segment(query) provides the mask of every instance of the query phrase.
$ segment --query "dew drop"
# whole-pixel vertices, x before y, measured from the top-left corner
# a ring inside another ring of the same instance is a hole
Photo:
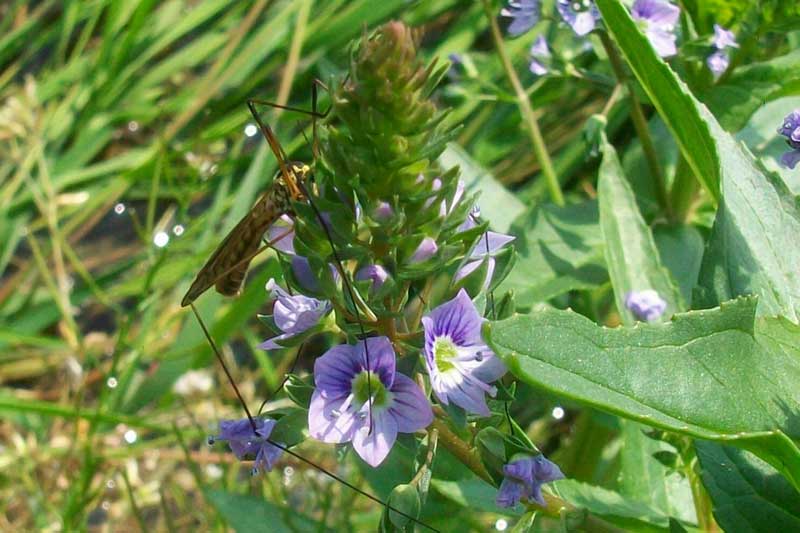
[[[106,511],[108,511],[109,510],[111,506],[109,501],[103,501],[101,505],[102,509]]]
[[[169,236],[165,231],[160,231],[155,234],[153,241],[156,247],[163,248],[168,244],[169,240]]]
[[[498,531],[504,531],[508,528],[508,523],[506,519],[500,518],[495,523],[495,529]]]
[[[557,420],[560,420],[564,418],[565,412],[563,408],[559,406],[557,406],[553,408],[552,413],[552,417]]]
[[[127,126],[129,131],[133,133],[134,132],[138,131],[139,127],[139,123],[135,120],[131,120],[128,124]]]
[[[118,384],[118,380],[114,377],[113,376],[108,378],[106,383],[109,388],[116,388]]]
[[[290,466],[286,466],[283,472],[284,476],[291,478],[294,474],[294,468]]]
[[[117,203],[114,208],[114,212],[118,215],[120,215],[124,213],[126,209],[126,206],[122,203]]]
[[[247,137],[251,137],[255,136],[258,132],[258,131],[257,127],[253,124],[251,123],[246,125],[244,129],[244,133]]]
[[[106,483],[106,487],[109,489],[114,489],[116,485],[114,480],[113,479],[109,479]]]
[[[138,436],[135,430],[131,429],[129,429],[124,433],[123,437],[126,442],[130,444],[131,444],[135,443],[138,438]]]
[[[185,230],[184,226],[180,225],[182,224],[178,224],[173,227],[172,231],[175,236],[179,236],[183,234]]]

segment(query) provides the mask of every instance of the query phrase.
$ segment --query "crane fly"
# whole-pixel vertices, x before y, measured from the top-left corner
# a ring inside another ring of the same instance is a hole
[[[273,182],[250,210],[227,235],[201,269],[181,301],[182,308],[189,305],[213,285],[220,294],[227,296],[235,296],[239,291],[251,260],[266,247],[260,247],[262,236],[268,228],[284,214],[292,214],[292,202],[304,199],[304,183],[311,172],[309,165],[298,162],[287,162],[280,144],[269,126],[261,120],[255,108],[256,101],[250,99],[248,106],[277,159],[279,166],[279,173]],[[282,239],[286,235],[280,235],[276,240]]]

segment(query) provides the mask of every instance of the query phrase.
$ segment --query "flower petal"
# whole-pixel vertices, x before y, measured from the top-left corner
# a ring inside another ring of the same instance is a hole
[[[309,432],[313,438],[329,443],[341,443],[351,441],[357,429],[362,423],[352,403],[342,411],[343,405],[347,397],[345,396],[334,398],[325,397],[319,390],[315,390],[310,403],[308,416]]]
[[[396,439],[398,431],[398,425],[393,415],[386,411],[374,412],[371,432],[368,424],[365,424],[356,431],[352,438],[353,447],[360,457],[372,467],[376,467],[382,463],[390,451]]]
[[[482,344],[480,333],[483,320],[472,301],[464,289],[461,289],[453,299],[435,308],[429,315],[430,320],[422,320],[425,332],[426,349],[433,353],[433,343],[438,336],[450,336],[454,343],[460,346],[467,346],[473,344]]]
[[[338,397],[345,396],[351,393],[351,381],[363,368],[355,347],[347,344],[341,344],[331,348],[314,361],[314,379],[317,390],[330,397]]]
[[[397,372],[391,391],[392,395],[392,402],[389,411],[395,418],[398,431],[404,433],[411,433],[428,426],[433,421],[433,413],[430,403],[418,385],[411,378]]]

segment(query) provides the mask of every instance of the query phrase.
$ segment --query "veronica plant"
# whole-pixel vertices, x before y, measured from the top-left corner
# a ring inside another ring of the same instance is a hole
[[[266,434],[244,435],[245,421],[222,423],[220,440],[227,439],[238,457],[255,456],[257,469],[270,469],[276,456],[264,439],[271,434],[284,435],[288,425],[301,423],[313,440],[350,447],[367,466],[381,468],[403,434],[410,434],[413,446],[433,452],[437,440],[478,474],[499,485],[503,464],[511,455],[502,450],[483,467],[476,447],[458,435],[467,423],[475,431],[490,427],[496,430],[498,415],[509,434],[512,426],[501,400],[511,399],[500,381],[508,370],[481,338],[485,312],[497,319],[492,290],[505,278],[513,261],[513,237],[486,230],[473,196],[466,194],[456,168],[442,168],[435,162],[453,135],[444,114],[428,99],[447,66],[425,65],[416,56],[416,34],[400,23],[389,23],[361,42],[353,53],[349,74],[332,93],[333,109],[322,129],[322,158],[316,165],[315,192],[309,203],[295,202],[296,219],[279,220],[269,231],[284,266],[285,290],[272,280],[266,285],[273,301],[273,314],[263,318],[280,332],[259,346],[268,350],[294,346],[314,333],[322,333],[329,348],[315,359],[313,376],[304,382],[311,395],[290,394],[305,417],[288,417],[285,412],[265,413],[278,421],[257,422]],[[536,458],[539,452],[529,441],[508,435],[510,449]],[[538,487],[524,493],[531,502],[542,502]],[[423,497],[426,489],[415,475],[411,484]],[[296,388],[304,380],[296,376],[289,385]]]

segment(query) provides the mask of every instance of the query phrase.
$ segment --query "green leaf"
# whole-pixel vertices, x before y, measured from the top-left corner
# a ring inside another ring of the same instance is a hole
[[[646,37],[642,34],[626,9],[618,0],[597,0],[596,4],[600,10],[607,30],[617,43],[636,77],[677,141],[681,151],[697,177],[713,198],[718,199],[722,172],[727,173],[734,169],[720,163],[720,157],[725,157],[724,147],[717,147],[713,139],[724,132],[708,110],[696,100],[687,87],[655,52]]]
[[[800,328],[784,320],[762,319],[754,326],[755,300],[743,298],[714,309],[673,315],[672,322],[661,324],[641,324],[613,329],[598,326],[588,319],[573,312],[550,309],[487,324],[484,331],[485,339],[519,379],[590,406],[672,431],[714,440],[731,440],[733,444],[750,449],[772,464],[800,486],[800,451],[786,436],[799,438],[800,428],[791,422],[792,413],[800,411],[800,350],[796,341],[800,336]]]
[[[710,109],[726,130],[737,131],[745,125],[754,112],[778,96],[786,94],[793,89],[796,94],[800,86],[800,49],[766,61],[737,68],[731,76],[727,78],[723,84],[716,85],[705,100]]]
[[[518,237],[514,242],[517,253],[516,266],[501,286],[501,290],[514,290],[519,305],[529,305],[537,301],[543,301],[570,290],[595,287],[608,280],[603,258],[603,243],[600,233],[597,201],[587,201],[559,207],[549,204],[534,208],[516,220],[510,232]]]
[[[634,194],[624,174],[616,153],[603,134],[600,145],[603,155],[598,186],[600,224],[605,243],[605,255],[618,309],[625,324],[634,324],[638,318],[624,305],[628,292],[649,289],[655,290],[668,303],[662,318],[666,319],[674,313],[685,308],[680,294],[675,287],[668,272],[662,267],[658,251],[651,232],[638,210]]]
[[[261,498],[217,490],[208,490],[206,494],[207,499],[214,505],[225,520],[234,530],[240,533],[251,533],[255,531],[263,531],[267,523],[270,532],[277,533],[292,533],[296,531],[331,531],[322,524],[300,514],[296,510],[277,506]]]
[[[653,234],[663,266],[668,270],[678,286],[682,297],[686,304],[686,308],[691,308],[692,296],[693,289],[696,285],[705,248],[705,243],[701,234],[694,226],[686,225],[678,226],[657,226],[653,228]]]
[[[766,173],[749,151],[725,132],[711,113],[695,99],[671,69],[653,51],[646,39],[639,31],[625,8],[617,0],[597,0],[608,30],[616,40],[637,77],[680,145],[682,153],[698,178],[716,199],[721,199],[710,247],[701,275],[701,283],[713,295],[704,297],[707,305],[713,298],[717,303],[738,295],[755,293],[760,295],[760,314],[782,314],[797,322],[800,318],[800,276],[796,276],[796,265],[800,263],[800,213],[794,199],[780,178]]]
[[[703,482],[712,500],[714,517],[720,526],[728,533],[753,532],[800,531],[800,498],[795,488],[777,473],[772,467],[749,452],[710,442],[697,441],[695,445]]]
[[[554,483],[557,493],[564,499],[576,506],[588,509],[591,513],[607,517],[620,517],[663,527],[667,527],[669,519],[667,515],[655,508],[642,502],[630,499],[610,490],[573,480],[559,480]],[[633,523],[628,523],[632,530],[638,530]]]
[[[797,274],[797,266],[800,262],[800,213],[794,197],[780,178],[773,174],[763,174],[746,165],[746,161],[753,161],[749,153],[741,162],[739,173],[731,179],[723,181],[723,193],[701,270],[699,284],[702,288],[699,293],[701,305],[709,306],[743,294],[759,294],[759,315],[783,315],[797,322],[800,318],[800,278]]]
[[[620,436],[623,442],[620,453],[619,491],[622,496],[644,503],[658,510],[666,516],[675,516],[688,523],[696,524],[697,520],[694,509],[692,492],[687,479],[676,472],[671,472],[654,458],[654,454],[673,449],[668,445],[661,441],[650,438],[646,435],[647,426],[628,420],[621,420],[621,428]]]

